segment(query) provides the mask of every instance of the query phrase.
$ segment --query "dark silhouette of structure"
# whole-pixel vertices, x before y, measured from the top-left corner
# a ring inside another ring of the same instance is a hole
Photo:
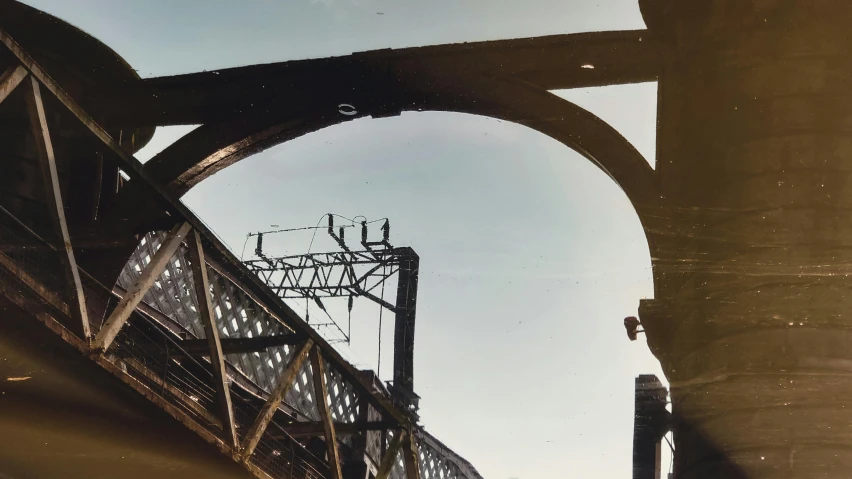
[[[298,298],[315,302],[331,322],[318,324],[338,330],[348,343],[349,335],[329,314],[321,298],[348,298],[348,307],[350,314],[355,298],[366,298],[395,315],[394,336],[393,378],[389,388],[400,406],[416,416],[419,398],[414,389],[414,358],[416,305],[419,276],[419,256],[411,247],[394,247],[389,240],[390,224],[388,219],[383,220],[381,241],[369,241],[367,221],[361,223],[360,245],[364,250],[353,251],[345,240],[345,228],[335,229],[333,214],[327,214],[328,220],[327,232],[342,250],[337,252],[311,253],[281,257],[269,257],[263,250],[263,237],[279,231],[260,232],[247,235],[256,238],[255,259],[244,260],[243,264],[260,278],[283,300]],[[392,304],[384,299],[385,284],[396,276],[395,300]]]
[[[852,196],[849,190],[852,100],[847,88],[852,72],[848,33],[852,4],[845,0],[640,0],[648,30],[594,33],[383,51],[142,80],[109,48],[67,24],[15,2],[2,0],[0,7],[0,156],[5,174],[0,179],[2,288],[6,312],[28,330],[42,324],[58,336],[31,340],[80,352],[113,376],[260,477],[383,477],[403,463],[406,474],[430,476],[439,467],[474,478],[472,467],[425,434],[376,381],[346,363],[265,286],[243,268],[177,198],[210,175],[261,150],[324,127],[357,118],[393,116],[403,111],[440,110],[491,116],[535,128],[581,153],[619,184],[633,204],[645,230],[654,267],[655,298],[640,303],[640,320],[671,385],[676,478],[847,477],[852,466],[852,408],[846,398],[852,387],[849,278]],[[658,156],[655,171],[622,136],[592,114],[551,94],[547,90],[658,81]],[[234,320],[236,336],[245,324],[294,341],[264,355],[272,364],[265,379],[247,377],[227,353],[234,345],[218,338]],[[202,124],[142,167],[130,154],[149,140],[156,126]],[[192,357],[180,342],[206,339],[209,359],[175,360],[173,356]],[[344,391],[340,398],[311,405],[292,395],[296,382],[321,398]],[[32,350],[9,344],[16,353],[38,361]],[[144,250],[154,241],[163,253]]]
[[[670,412],[666,409],[668,392],[657,377],[652,375],[640,375],[635,381],[634,437],[633,442],[633,479],[661,479],[662,475],[661,452],[663,438],[670,431],[671,425]]]
[[[638,339],[638,334],[645,332],[638,329],[641,324],[638,318],[630,316],[624,319],[624,325],[629,340],[634,341]]]

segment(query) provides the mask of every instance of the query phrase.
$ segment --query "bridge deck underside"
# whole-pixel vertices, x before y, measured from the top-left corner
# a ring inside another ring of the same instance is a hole
[[[211,447],[156,406],[128,388],[117,386],[115,378],[93,365],[59,337],[49,332],[27,312],[4,298],[0,302],[0,427],[0,477],[17,479],[21,478],[64,479],[72,473],[78,477],[121,477],[131,479],[202,477],[220,479],[248,479],[249,473]]]

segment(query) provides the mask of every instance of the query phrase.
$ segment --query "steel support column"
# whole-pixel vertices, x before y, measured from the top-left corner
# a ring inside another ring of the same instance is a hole
[[[98,352],[106,351],[122,327],[142,300],[145,294],[151,287],[163,271],[191,229],[189,223],[182,223],[175,226],[144,270],[136,283],[128,290],[93,340],[92,345],[92,350]]]
[[[412,434],[406,434],[403,440],[403,445],[402,449],[405,466],[406,475],[407,479],[421,479],[420,468],[420,460],[415,440]]]
[[[633,479],[661,479],[661,444],[664,435],[668,432],[669,422],[667,407],[667,392],[657,377],[652,375],[641,375],[635,379],[635,399],[634,422],[633,451]]]
[[[414,392],[414,346],[417,291],[419,279],[419,257],[411,247],[395,248],[395,252],[399,257],[399,265],[397,295],[395,306],[394,348],[393,379],[394,391],[404,399],[407,407],[416,410],[418,398]]]
[[[27,71],[23,66],[17,65],[8,68],[0,77],[0,103],[2,103],[20,83],[24,80],[27,75]]]
[[[286,369],[279,379],[275,388],[268,397],[265,404],[247,433],[242,444],[242,453],[244,460],[248,460],[273,417],[285,395],[293,387],[297,375],[314,344],[312,340],[307,340],[293,355]]]
[[[236,451],[238,442],[235,427],[233,406],[231,401],[230,390],[222,347],[219,335],[219,329],[211,301],[211,289],[207,271],[205,256],[199,233],[194,230],[187,239],[188,249],[199,316],[203,325],[206,339],[208,344],[210,359],[214,375],[214,380],[223,434],[227,442]]]
[[[327,446],[327,458],[332,479],[342,479],[342,473],[336,433],[330,409],[327,400],[328,394],[325,376],[325,369],[321,352],[317,348],[313,348],[310,353],[311,363],[313,375],[315,403],[322,421],[324,428],[324,435]]]
[[[389,475],[396,463],[397,458],[402,445],[404,432],[400,431],[397,431],[382,459],[375,479],[388,479]]]
[[[69,297],[74,309],[74,314],[81,323],[83,337],[87,339],[91,336],[86,300],[69,233],[58,170],[44,105],[39,84],[35,77],[30,77],[27,101],[31,126],[44,182],[44,190],[48,209],[52,218],[56,240],[60,244],[58,248]],[[22,78],[20,70],[16,69],[10,74],[10,79]]]

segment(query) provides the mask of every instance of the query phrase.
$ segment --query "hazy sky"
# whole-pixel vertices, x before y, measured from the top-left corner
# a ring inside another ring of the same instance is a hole
[[[277,224],[283,227],[313,226],[324,213],[391,219],[393,244],[413,246],[421,258],[415,366],[415,383],[425,427],[476,466],[489,479],[571,477],[630,478],[634,376],[660,370],[642,340],[630,344],[624,333],[622,318],[635,313],[640,298],[652,296],[650,259],[640,224],[622,191],[591,163],[550,138],[515,124],[461,114],[409,113],[397,118],[355,121],[294,140],[231,167],[191,191],[184,200],[239,254],[247,233]],[[644,28],[635,0],[432,0],[291,0],[287,1],[163,0],[28,0],[29,4],[65,19],[109,44],[145,77],[348,53],[370,49],[590,31]],[[648,158],[654,158],[655,84],[556,92],[594,112],[617,128]],[[352,345],[344,351],[360,368],[376,368],[376,317],[367,307],[356,312]],[[180,127],[159,130],[151,145],[137,156],[145,160],[189,129]],[[269,244],[270,253],[303,252],[311,238],[294,234]],[[390,379],[391,329],[386,329],[381,375]]]

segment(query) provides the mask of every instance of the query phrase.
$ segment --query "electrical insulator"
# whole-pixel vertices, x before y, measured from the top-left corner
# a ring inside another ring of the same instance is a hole
[[[389,239],[389,230],[390,232],[389,220],[386,219],[384,224],[382,228],[383,232],[383,241],[388,243]]]
[[[367,226],[366,221],[362,221],[361,226],[362,224],[362,235],[361,233],[362,239],[362,243],[365,244],[367,243]]]
[[[348,299],[348,311],[351,312],[353,308],[354,299],[352,295],[350,295]]]
[[[261,257],[263,256],[262,247],[263,237],[263,233],[259,233],[257,236],[257,242],[255,252],[257,256]]]
[[[313,298],[318,306],[321,310],[326,311],[326,309],[319,297],[314,296],[314,298]]]

